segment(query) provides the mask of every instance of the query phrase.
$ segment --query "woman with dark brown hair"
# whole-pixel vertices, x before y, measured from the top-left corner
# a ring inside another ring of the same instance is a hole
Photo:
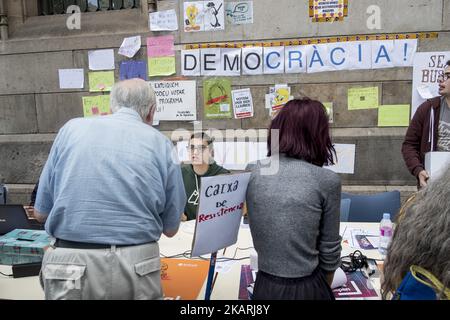
[[[277,173],[266,169],[262,161],[247,166],[252,172],[247,192],[247,202],[250,227],[255,249],[258,255],[258,268],[253,297],[255,299],[311,299],[330,300],[335,299],[330,287],[334,273],[340,264],[341,240],[339,233],[341,186],[340,178],[336,173],[321,167],[325,164],[332,164],[335,153],[329,133],[328,119],[325,108],[319,101],[304,98],[289,101],[271,123],[268,144],[268,154],[271,167],[278,167]]]

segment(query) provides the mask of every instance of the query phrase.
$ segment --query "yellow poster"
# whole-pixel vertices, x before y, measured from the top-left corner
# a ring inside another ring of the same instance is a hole
[[[312,19],[313,22],[326,22],[343,21],[344,17],[348,17],[348,0],[309,0],[309,15]]]
[[[92,92],[106,92],[111,91],[111,89],[114,84],[114,71],[101,71],[99,72],[89,72],[89,91]]]
[[[290,88],[286,86],[275,86],[275,91],[273,97],[272,106],[272,110],[278,110],[282,108],[287,102],[291,100],[290,92]]]
[[[103,115],[111,114],[110,105],[110,96],[108,95],[101,95],[99,96],[90,96],[82,97],[83,105],[83,109],[84,117]]]
[[[205,281],[208,273],[210,261],[207,260],[177,259],[169,258],[161,258],[161,282],[165,300],[196,300]]]
[[[379,104],[379,92],[378,87],[367,87],[365,88],[352,88],[348,89],[348,110],[371,109],[378,108]]]
[[[176,73],[176,69],[175,58],[174,56],[169,56],[165,57],[154,57],[148,58],[148,73],[150,77],[161,76],[166,76],[171,75]]]
[[[389,126],[392,127],[405,127],[409,126],[409,119],[410,105],[385,105],[379,106],[378,113],[378,126],[383,127]]]

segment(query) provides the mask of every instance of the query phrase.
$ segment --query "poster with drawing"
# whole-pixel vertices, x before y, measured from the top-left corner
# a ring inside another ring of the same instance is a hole
[[[184,31],[187,32],[212,31],[219,30],[224,30],[225,23],[224,4],[223,0],[211,0],[207,1],[184,2]]]
[[[203,21],[204,11],[204,1],[197,1],[193,2],[184,2],[184,32],[193,32],[204,31],[204,25]]]
[[[226,2],[226,19],[229,24],[237,25],[242,24],[249,24],[253,23],[253,1],[242,1],[238,2]]]
[[[204,18],[204,30],[207,31],[224,30],[225,21],[224,8],[224,4],[223,0],[213,0],[209,1],[204,1],[204,9],[205,13]]]

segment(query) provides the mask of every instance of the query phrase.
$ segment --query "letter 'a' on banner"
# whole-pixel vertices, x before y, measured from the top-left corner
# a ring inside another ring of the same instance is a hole
[[[198,256],[213,253],[236,243],[242,215],[246,194],[247,188],[251,173],[246,171],[245,173],[221,175],[210,177],[205,177],[201,178],[201,185],[199,205],[197,214],[196,223],[191,256]]]

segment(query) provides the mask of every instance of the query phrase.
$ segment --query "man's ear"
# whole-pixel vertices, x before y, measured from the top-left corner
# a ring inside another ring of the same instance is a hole
[[[156,108],[156,104],[155,104],[151,106],[150,107],[149,112],[145,119],[146,123],[150,124],[150,126],[153,122],[154,112],[155,114]]]

